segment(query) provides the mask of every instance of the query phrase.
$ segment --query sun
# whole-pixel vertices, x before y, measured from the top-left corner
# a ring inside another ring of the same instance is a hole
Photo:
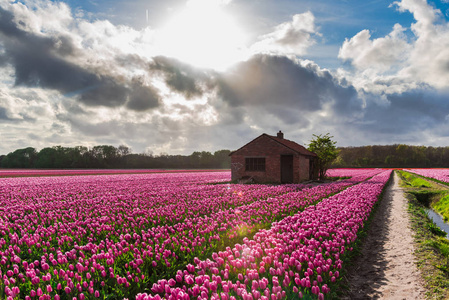
[[[200,68],[211,68],[220,71],[224,70],[236,62],[244,60],[247,55],[247,51],[245,46],[246,36],[243,28],[237,24],[236,20],[225,11],[223,2],[216,0],[195,0],[193,1],[188,1],[185,7],[175,13],[159,31],[158,40],[158,45],[162,54],[167,56],[176,58],[180,60]]]

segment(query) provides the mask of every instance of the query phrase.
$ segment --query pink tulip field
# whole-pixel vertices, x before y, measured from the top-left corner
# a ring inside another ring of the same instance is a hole
[[[204,170],[176,170],[154,169],[78,169],[56,170],[34,169],[10,169],[6,170],[0,170],[0,178],[7,177],[19,177],[42,176],[63,176],[86,175],[113,174],[131,174],[154,173],[164,173],[195,172],[204,172]]]
[[[449,183],[449,169],[408,169],[407,171],[420,175],[425,177],[432,178],[445,183]]]
[[[379,169],[346,169],[343,177],[351,178],[318,185],[304,184],[273,185],[243,184],[229,184],[230,172],[190,172],[122,174],[78,176],[24,177],[0,178],[0,299],[258,299],[325,298],[339,279],[339,272],[344,262],[344,257],[356,239],[358,229],[362,227],[392,172]]]

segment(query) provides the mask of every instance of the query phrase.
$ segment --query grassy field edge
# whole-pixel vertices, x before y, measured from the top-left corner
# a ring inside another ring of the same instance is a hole
[[[432,199],[428,201],[427,206],[432,202],[436,202],[435,197],[441,197],[445,195],[431,184],[416,184],[416,178],[419,178],[404,172],[397,172],[401,180],[401,184],[404,188],[405,195],[408,201],[408,212],[410,216],[411,226],[414,233],[414,239],[416,244],[414,254],[416,258],[416,263],[428,291],[426,295],[428,299],[449,299],[449,242],[446,238],[441,236],[441,234],[434,224],[427,215],[425,210],[426,206],[424,199],[426,194]]]

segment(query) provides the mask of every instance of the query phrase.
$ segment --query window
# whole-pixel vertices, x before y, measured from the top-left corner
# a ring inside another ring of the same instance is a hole
[[[248,171],[265,171],[265,158],[246,158],[245,161],[245,170]]]

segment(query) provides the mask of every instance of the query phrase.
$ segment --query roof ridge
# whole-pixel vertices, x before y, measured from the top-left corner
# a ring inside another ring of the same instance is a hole
[[[230,153],[229,156],[243,148],[254,141],[262,137],[262,136],[266,136],[271,139],[288,148],[302,155],[311,156],[317,156],[316,154],[308,150],[303,146],[299,144],[294,141],[283,138],[281,138],[264,133],[259,136],[244,145],[238,149]]]
[[[303,155],[317,156],[316,154],[308,150],[303,146],[294,141],[283,138],[280,138],[276,136],[272,136],[267,134],[267,136],[286,147],[290,148],[290,149]],[[289,145],[283,142],[291,143],[295,146],[301,148],[299,149],[301,150],[292,148],[291,145]],[[303,153],[301,152],[305,151],[305,153]]]

